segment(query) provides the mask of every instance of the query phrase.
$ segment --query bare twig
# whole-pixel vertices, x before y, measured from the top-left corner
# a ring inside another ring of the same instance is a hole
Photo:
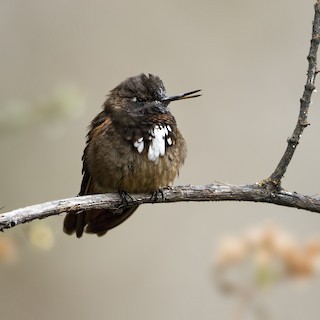
[[[295,151],[298,144],[301,136],[304,130],[309,124],[307,121],[307,117],[312,94],[315,88],[315,79],[318,72],[317,69],[317,53],[320,40],[320,1],[318,0],[314,6],[315,10],[315,14],[313,24],[312,37],[310,45],[309,53],[307,58],[309,63],[308,65],[306,85],[305,86],[302,98],[300,100],[300,111],[297,123],[292,135],[287,141],[288,144],[284,154],[275,170],[271,175],[265,182],[272,183],[275,187],[280,187],[281,180],[285,173]]]
[[[320,197],[311,197],[292,192],[281,190],[270,191],[270,188],[257,184],[245,185],[215,184],[200,186],[178,186],[171,188],[166,188],[162,190],[165,198],[159,202],[165,203],[193,201],[246,201],[270,203],[284,206],[297,208],[320,213]],[[117,193],[102,194],[77,197],[53,201],[27,207],[8,212],[0,215],[0,232],[4,229],[11,228],[18,224],[29,222],[35,219],[41,219],[66,212],[80,212],[85,210],[106,208],[117,209],[122,204],[122,200]],[[131,194],[132,202],[128,205],[134,205],[148,203],[153,203],[154,199],[151,199],[150,194]]]

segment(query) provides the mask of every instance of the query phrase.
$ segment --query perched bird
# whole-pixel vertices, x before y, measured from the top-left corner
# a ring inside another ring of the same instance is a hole
[[[199,90],[169,97],[161,80],[158,76],[141,74],[129,78],[113,89],[103,105],[103,110],[95,117],[91,123],[83,156],[83,178],[79,195],[84,195],[113,192],[125,193],[153,193],[173,182],[186,158],[187,150],[185,141],[177,127],[174,116],[170,112],[168,106],[170,102],[199,96]],[[64,231],[68,234],[76,233],[77,237],[81,237],[84,231],[88,233],[94,233],[100,236],[125,221],[138,207],[134,206],[116,210],[105,209],[93,210],[77,213],[68,213],[64,221]]]

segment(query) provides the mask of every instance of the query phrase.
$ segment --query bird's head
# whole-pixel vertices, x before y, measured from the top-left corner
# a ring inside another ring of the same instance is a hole
[[[170,102],[185,99],[201,96],[197,93],[201,90],[197,90],[174,96],[168,96],[162,80],[157,76],[150,74],[148,76],[142,73],[142,74],[127,79],[121,83],[111,91],[107,100],[104,105],[104,109],[111,114],[112,117],[124,120],[126,119],[129,123],[143,120],[144,117],[160,115],[169,112],[168,106]]]

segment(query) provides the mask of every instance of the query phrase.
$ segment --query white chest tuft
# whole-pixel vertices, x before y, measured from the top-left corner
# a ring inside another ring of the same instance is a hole
[[[148,142],[149,147],[147,153],[149,161],[158,161],[159,157],[164,155],[166,150],[166,145],[171,146],[172,144],[172,140],[169,134],[173,131],[169,125],[164,126],[160,125],[156,125],[148,131]],[[142,152],[147,144],[145,142],[143,137],[141,137],[133,143],[134,146],[140,154]]]

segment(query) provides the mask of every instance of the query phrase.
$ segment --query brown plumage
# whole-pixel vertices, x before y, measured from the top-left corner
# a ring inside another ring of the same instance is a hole
[[[172,183],[184,162],[187,151],[185,141],[177,127],[175,119],[168,109],[168,105],[172,101],[191,98],[199,95],[192,95],[200,90],[168,98],[163,84],[159,77],[152,75],[141,75],[129,78],[113,89],[103,106],[103,110],[92,121],[87,138],[87,143],[83,157],[83,178],[79,195],[113,192],[142,193],[151,193]],[[81,237],[84,231],[88,233],[94,233],[100,236],[125,221],[137,208],[137,206],[115,211],[107,209],[91,210],[77,214],[71,213],[67,214],[64,223],[64,231],[68,234],[76,233],[77,237]]]

